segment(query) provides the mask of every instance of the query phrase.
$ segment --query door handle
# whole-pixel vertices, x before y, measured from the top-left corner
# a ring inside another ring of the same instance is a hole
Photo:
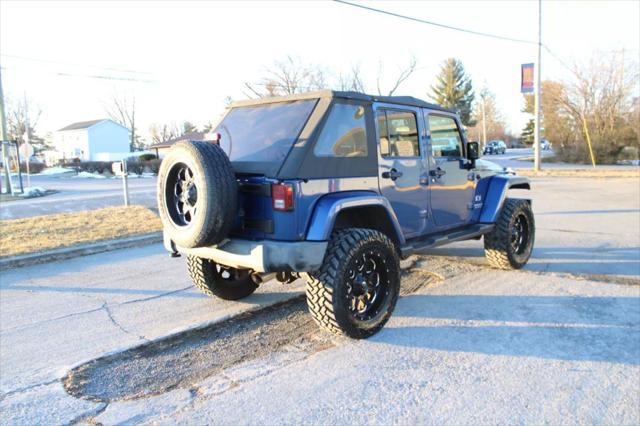
[[[400,177],[404,175],[402,172],[397,170],[393,167],[390,171],[386,171],[382,173],[382,177],[386,179],[390,179],[394,181]]]
[[[439,178],[446,174],[446,171],[442,169],[439,167],[438,166],[435,170],[431,170],[429,171],[429,175],[433,177]]]

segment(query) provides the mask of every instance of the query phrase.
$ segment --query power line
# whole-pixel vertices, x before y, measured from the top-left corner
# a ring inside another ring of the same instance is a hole
[[[342,0],[332,0],[335,2],[350,6],[359,8],[395,17],[438,27],[475,35],[493,38],[508,41],[530,44],[537,44],[537,42],[535,41],[520,39],[482,32],[467,29],[448,25],[426,20],[404,15],[375,8]]]
[[[561,58],[552,51],[551,51],[549,47],[542,43],[542,47],[557,61],[566,69],[573,74],[577,76],[578,75],[576,71],[570,66],[564,62]]]
[[[3,57],[16,59],[35,62],[48,63],[71,66],[78,67],[99,69],[105,71],[112,71],[128,73],[140,74],[144,74],[151,75],[151,72],[122,69],[116,68],[95,66],[93,65],[83,65],[65,62],[43,59],[21,56],[22,55],[0,54]]]
[[[130,77],[121,77],[108,75],[94,74],[87,74],[71,73],[59,71],[47,71],[39,69],[35,72],[57,76],[66,77],[76,77],[105,80],[124,81],[146,83],[155,83],[158,81],[152,80],[137,79]],[[12,67],[3,66],[0,67],[3,70],[12,69]]]

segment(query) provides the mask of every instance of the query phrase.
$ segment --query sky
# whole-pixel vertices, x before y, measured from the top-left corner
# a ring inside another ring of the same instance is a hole
[[[314,64],[335,75],[348,72],[354,64],[360,66],[369,93],[376,92],[376,77],[381,69],[383,90],[414,55],[419,68],[395,93],[426,99],[442,62],[449,57],[461,59],[477,90],[485,86],[495,94],[498,107],[513,132],[519,133],[529,117],[521,112],[523,100],[520,90],[520,64],[536,61],[536,45],[494,39],[412,22],[330,1],[237,2],[107,1],[42,2],[1,0],[0,5],[0,61],[5,98],[14,103],[27,96],[29,103],[42,111],[36,130],[43,135],[74,122],[106,117],[105,106],[114,93],[136,97],[138,128],[145,137],[151,124],[190,121],[200,126],[217,119],[224,108],[225,98],[244,99],[244,82],[259,82],[271,64],[290,55],[305,63]],[[627,65],[638,64],[640,53],[640,0],[621,1],[543,1],[542,6],[542,42],[567,65],[580,64],[624,48]],[[362,3],[372,7],[470,30],[535,41],[538,34],[538,1],[379,1]],[[558,60],[543,51],[542,79],[568,79],[572,76]]]

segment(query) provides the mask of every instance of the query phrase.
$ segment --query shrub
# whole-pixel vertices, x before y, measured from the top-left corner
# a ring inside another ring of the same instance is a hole
[[[155,154],[147,153],[143,154],[142,154],[138,157],[140,161],[149,161],[153,160],[157,158]]]
[[[29,165],[29,172],[32,174],[36,174],[41,172],[45,168],[45,164],[43,163],[30,162]],[[27,171],[27,167],[26,163],[21,163],[20,166],[20,171],[24,173],[28,172]]]
[[[101,173],[111,170],[111,162],[101,161],[93,161],[77,162],[73,161],[72,163],[66,163],[62,165],[65,167],[70,167],[75,168],[78,172]]]
[[[154,159],[147,162],[146,165],[151,173],[153,173],[157,175],[159,171],[160,165],[162,161],[161,159]]]
[[[129,174],[133,174],[140,175],[144,172],[145,162],[144,162],[137,160],[127,160],[127,169]]]

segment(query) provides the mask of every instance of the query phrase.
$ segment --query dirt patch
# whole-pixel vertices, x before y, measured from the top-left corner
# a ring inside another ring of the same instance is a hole
[[[294,347],[309,356],[338,344],[343,340],[320,330],[308,313],[304,296],[299,297],[258,311],[246,313],[202,329],[188,331],[166,339],[149,343],[127,351],[91,361],[71,370],[63,380],[63,384],[68,393],[76,397],[95,401],[106,402],[135,399],[163,393],[176,388],[189,388],[209,377],[220,374],[232,367],[249,361],[262,359],[287,348]],[[437,275],[411,272],[403,274],[401,294],[406,296],[437,280]]]
[[[122,206],[72,213],[66,213],[0,221],[0,252],[3,257],[36,252],[52,249],[71,246],[76,244],[94,242],[161,231],[161,223],[158,217],[150,210],[141,206],[134,206],[126,207]]]

